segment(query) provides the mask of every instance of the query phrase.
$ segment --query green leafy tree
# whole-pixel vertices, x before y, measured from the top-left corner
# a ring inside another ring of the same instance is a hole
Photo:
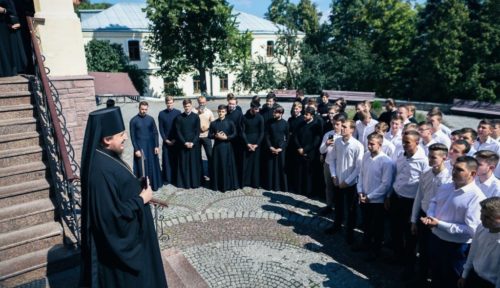
[[[416,51],[412,69],[416,72],[412,98],[418,100],[427,100],[431,99],[442,102],[450,102],[456,94],[459,81],[462,77],[462,73],[460,67],[461,60],[463,56],[463,43],[466,38],[466,25],[468,21],[468,11],[462,0],[429,0],[420,14],[420,21],[418,25],[418,33],[415,43]]]
[[[114,43],[112,44],[108,41],[94,39],[85,45],[85,52],[88,70],[90,71],[103,72],[126,72],[131,79],[136,90],[142,95],[147,87],[146,79],[148,75],[143,70],[139,69],[137,65],[130,64],[128,59],[123,50],[122,45]]]
[[[237,29],[236,16],[232,14],[232,6],[229,6],[226,0],[148,0],[145,11],[151,23],[150,30],[153,34],[147,40],[147,45],[152,54],[156,59],[160,67],[158,74],[174,83],[181,74],[197,71],[200,77],[200,88],[202,92],[206,92],[206,72],[215,69],[230,69],[243,61],[242,57],[248,57],[248,53],[240,53],[241,46],[251,46],[249,42],[241,43],[250,39],[245,33],[241,34]]]

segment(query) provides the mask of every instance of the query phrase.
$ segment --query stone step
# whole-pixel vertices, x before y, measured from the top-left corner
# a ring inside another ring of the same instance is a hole
[[[62,228],[58,222],[49,222],[23,229],[0,234],[0,262],[42,249],[48,248],[58,244],[63,243]]]
[[[12,185],[4,186],[0,186],[0,208],[15,205],[20,203],[49,198],[50,194],[50,186],[49,182],[45,179],[38,180],[18,183]]]
[[[55,217],[55,208],[50,199],[41,199],[1,208],[0,209],[0,230],[4,233],[40,224],[54,221]]]
[[[0,287],[14,287],[26,283],[30,283],[37,279],[41,279],[48,275],[51,275],[64,270],[70,269],[80,264],[80,254],[78,250],[74,250],[67,248],[64,245],[60,244],[51,247],[33,252],[4,261],[0,262]]]
[[[4,77],[0,78],[0,94],[7,92],[16,91],[29,91],[29,80],[26,78],[22,76],[15,76],[11,77]]]
[[[166,275],[169,287],[173,287],[200,288],[208,288],[208,286],[204,279],[202,278],[196,270],[182,253],[181,251],[174,248],[166,250],[162,252],[162,256],[164,268]]]
[[[16,148],[0,151],[0,167],[6,167],[13,166],[25,163],[29,163],[43,160],[43,149],[39,146],[28,146],[30,147]]]
[[[47,168],[45,164],[41,161],[38,161],[14,166],[0,168],[0,187],[10,185],[32,181],[37,180],[45,179],[48,175]]]
[[[29,104],[20,104],[18,105],[0,106],[0,119],[8,119],[23,118],[34,117],[34,109],[33,105]]]
[[[8,149],[25,147],[32,146],[37,146],[41,144],[39,133],[35,131],[30,131],[32,132],[27,132],[17,133],[5,135],[0,135],[0,151],[8,150]]]
[[[14,91],[4,92],[0,93],[0,106],[20,105],[23,104],[31,104],[32,102],[31,97],[31,92],[27,91],[16,91],[18,90]]]
[[[37,126],[36,119],[32,117],[31,117],[26,118],[10,119],[4,120],[0,120],[0,135],[5,135],[17,133],[38,131],[36,130]]]

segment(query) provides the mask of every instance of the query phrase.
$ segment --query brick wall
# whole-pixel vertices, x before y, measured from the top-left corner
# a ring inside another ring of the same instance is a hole
[[[57,90],[59,94],[64,116],[66,119],[66,124],[70,133],[71,143],[75,151],[75,159],[80,164],[83,141],[88,115],[90,112],[96,109],[94,78],[86,75],[84,76],[52,77],[50,78]]]

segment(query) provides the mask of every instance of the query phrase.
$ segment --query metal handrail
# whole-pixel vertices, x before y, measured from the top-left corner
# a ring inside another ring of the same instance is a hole
[[[61,149],[59,149],[60,156],[63,163],[64,168],[63,175],[65,179],[71,182],[79,178],[73,173],[69,159],[68,153],[64,147],[66,147],[61,127],[61,124],[57,115],[56,107],[54,101],[51,97],[46,97],[47,105],[53,125],[55,135],[55,139],[58,145]],[[27,21],[30,32],[31,40],[33,46],[33,50],[35,55],[35,59],[36,63],[39,68],[40,77],[42,84],[43,89],[46,94],[50,94],[51,92],[49,81],[44,66],[39,44],[35,35],[35,30],[33,24],[33,18],[28,16]]]

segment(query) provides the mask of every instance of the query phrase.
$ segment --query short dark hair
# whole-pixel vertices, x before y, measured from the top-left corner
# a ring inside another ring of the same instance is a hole
[[[333,119],[335,122],[340,121],[345,121],[346,119],[345,115],[343,114],[336,114],[333,118]]]
[[[404,132],[403,137],[406,136],[410,136],[414,137],[417,141],[417,143],[420,139],[420,135],[417,131],[413,130],[409,130]]]
[[[490,125],[488,126],[493,127],[494,124],[492,120],[486,119],[482,119],[479,123],[478,125]]]
[[[183,102],[183,106],[187,105],[188,104],[192,104],[192,100],[190,99],[184,99]]]
[[[472,129],[474,128],[465,127],[461,129],[460,132],[462,134],[470,133],[471,134],[473,139],[476,139],[477,138],[477,134],[476,130]]]
[[[376,132],[374,132],[370,134],[367,137],[367,139],[368,141],[374,139],[378,140],[379,144],[382,145],[383,141],[383,136],[380,134]]]
[[[146,101],[142,101],[139,103],[139,107],[142,106],[149,106],[148,102]]]
[[[465,147],[464,153],[466,154],[469,153],[469,152],[471,148],[470,144],[466,141],[461,139],[459,140],[458,140],[451,144],[452,145],[464,145]]]
[[[474,154],[475,158],[479,161],[479,160],[483,160],[487,162],[488,164],[496,167],[499,161],[499,157],[495,152],[488,150],[480,150]]]
[[[267,94],[266,99],[266,100],[273,99],[275,102],[276,100],[276,94],[272,92],[271,92]]]
[[[219,105],[218,106],[218,110],[226,110],[227,112],[227,105],[221,104]]]
[[[433,143],[435,144],[430,145],[428,149],[430,153],[430,151],[439,151],[444,152],[445,156],[446,155],[448,154],[448,150],[447,146],[441,143]]]
[[[281,114],[284,114],[284,108],[281,106],[277,106],[274,110],[274,112]]]
[[[314,107],[308,107],[304,110],[304,114],[308,114],[315,115],[316,111]]]
[[[466,165],[469,170],[476,171],[479,165],[477,160],[473,157],[469,156],[461,156],[456,159],[455,165],[459,163],[466,163]]]
[[[496,196],[492,197],[490,197],[480,202],[481,209],[485,211],[486,213],[499,214],[500,214],[500,197]]]

